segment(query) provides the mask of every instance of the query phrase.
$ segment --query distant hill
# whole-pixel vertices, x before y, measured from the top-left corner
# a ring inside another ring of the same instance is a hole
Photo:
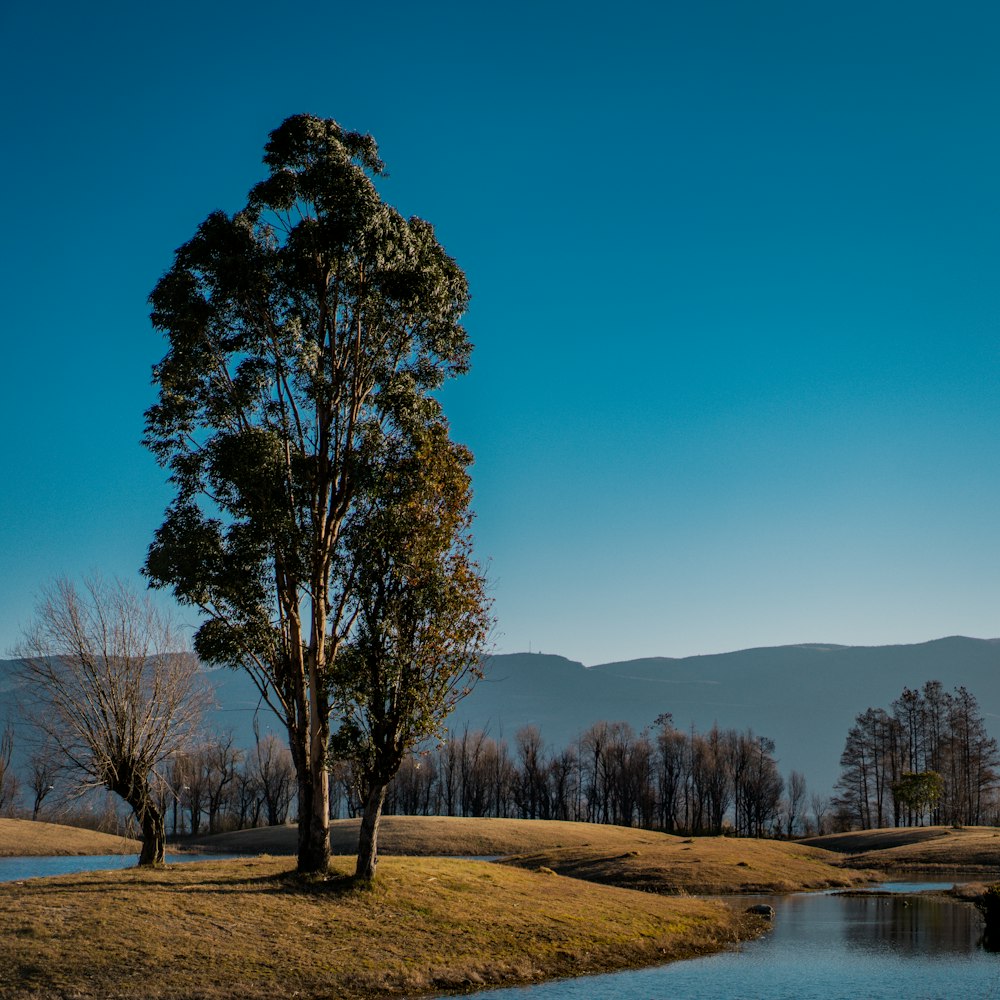
[[[913,645],[862,647],[815,644],[750,649],[728,653],[678,658],[649,658],[587,667],[559,656],[524,653],[495,656],[488,662],[486,677],[454,713],[452,726],[487,727],[510,738],[522,724],[537,724],[549,746],[562,747],[597,719],[625,720],[638,729],[651,725],[659,713],[671,712],[676,726],[706,730],[716,722],[723,728],[751,729],[774,740],[782,771],[802,770],[811,789],[828,794],[839,776],[839,759],[847,732],[856,715],[870,706],[887,707],[905,686],[918,687],[928,680],[940,680],[947,690],[964,684],[978,699],[992,735],[1000,738],[1000,639],[981,640],[955,636]]]
[[[781,646],[682,658],[647,658],[589,667],[556,655],[529,653],[497,655],[486,662],[486,677],[457,708],[450,722],[453,729],[483,729],[512,741],[517,728],[529,723],[537,725],[550,748],[563,748],[596,720],[627,721],[638,730],[650,725],[661,712],[671,712],[678,727],[751,729],[774,740],[783,774],[794,768],[805,773],[810,789],[828,794],[837,780],[845,736],[856,714],[871,706],[887,707],[905,686],[917,687],[934,678],[949,690],[963,684],[977,697],[991,733],[1000,740],[1000,639],[975,639],[956,636],[913,645],[857,647],[828,644]],[[261,699],[246,674],[227,670],[206,671],[217,693],[217,705],[208,722],[217,731],[232,729],[240,746],[252,744],[252,722]],[[0,722],[17,717],[9,661],[0,661]],[[281,724],[265,706],[260,706],[260,726],[283,735]]]

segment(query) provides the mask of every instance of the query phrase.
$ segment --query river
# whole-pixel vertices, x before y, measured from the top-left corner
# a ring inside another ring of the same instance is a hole
[[[101,870],[116,870],[137,867],[138,855],[61,855],[57,856],[26,856],[0,857],[0,882],[19,881],[26,879]],[[168,854],[166,856],[166,863],[191,862],[234,858],[233,854]]]
[[[738,951],[633,971],[552,982],[530,987],[487,991],[488,1000],[594,1000],[612,997],[616,1000],[734,1000],[831,1000],[844,997],[853,1000],[951,1000],[955,998],[1000,998],[1000,957],[981,948],[981,923],[974,907],[910,894],[889,896],[868,893],[849,896],[821,893],[739,899],[738,906],[765,901],[777,910],[773,928],[764,938],[744,944]],[[901,892],[929,885],[899,884],[889,887]]]

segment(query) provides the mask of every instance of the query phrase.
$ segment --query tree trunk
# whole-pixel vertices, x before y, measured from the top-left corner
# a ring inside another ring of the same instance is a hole
[[[139,801],[130,803],[135,816],[141,827],[142,839],[142,847],[138,862],[139,866],[159,866],[164,864],[165,856],[165,818],[163,813],[159,810],[146,789],[146,794],[140,797]]]
[[[298,812],[298,847],[297,870],[302,873],[314,873],[326,871],[330,857],[329,824],[329,779],[324,760],[318,763],[311,761],[308,770],[299,772],[298,789],[299,793]]]
[[[377,846],[378,831],[386,792],[386,784],[372,786],[365,800],[364,811],[360,827],[358,852],[355,878],[370,881],[375,879],[378,861]]]

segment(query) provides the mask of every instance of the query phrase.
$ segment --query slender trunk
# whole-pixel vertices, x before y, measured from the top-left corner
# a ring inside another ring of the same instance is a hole
[[[375,878],[378,861],[377,846],[378,832],[387,785],[382,784],[373,786],[367,794],[360,828],[358,853],[355,878],[371,881]]]

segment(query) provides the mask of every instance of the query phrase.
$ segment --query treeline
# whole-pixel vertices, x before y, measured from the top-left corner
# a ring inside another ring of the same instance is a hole
[[[661,715],[652,729],[638,733],[626,722],[597,722],[566,747],[549,751],[537,726],[518,729],[511,746],[505,739],[466,729],[430,751],[408,757],[388,789],[384,811],[389,814],[551,819],[613,824],[693,834],[733,833],[747,837],[794,833],[804,820],[805,780],[792,771],[786,796],[771,740],[747,731],[713,729],[703,734],[676,728],[670,715]],[[356,777],[348,763],[334,764],[333,808],[352,816],[358,814],[361,800]]]
[[[949,694],[938,681],[928,681],[919,691],[906,688],[888,709],[869,708],[858,715],[848,734],[841,760],[842,775],[838,783],[838,809],[847,820],[863,829],[931,823],[977,825],[996,813],[994,794],[998,782],[997,767],[1000,762],[996,740],[988,735],[976,698],[963,686]]]
[[[290,751],[285,743],[271,732],[262,737],[255,726],[255,745],[250,751],[244,751],[236,746],[232,734],[207,740],[198,747],[175,756],[171,762],[167,781],[157,787],[161,811],[170,819],[168,828],[171,835],[213,833],[231,830],[284,824],[290,817],[296,800],[296,778]]]
[[[172,756],[163,775],[154,775],[152,789],[157,808],[167,819],[167,830],[174,836],[224,832],[230,830],[282,824],[294,818],[296,807],[296,777],[291,755],[286,743],[273,733],[262,734],[254,726],[254,745],[246,750],[237,746],[233,734],[203,734],[198,741]],[[79,786],[57,754],[43,745],[36,745],[19,777],[13,765],[13,729],[9,725],[0,731],[0,816],[26,816],[133,836],[138,832],[134,823],[120,815],[121,810],[99,794],[79,795]]]

